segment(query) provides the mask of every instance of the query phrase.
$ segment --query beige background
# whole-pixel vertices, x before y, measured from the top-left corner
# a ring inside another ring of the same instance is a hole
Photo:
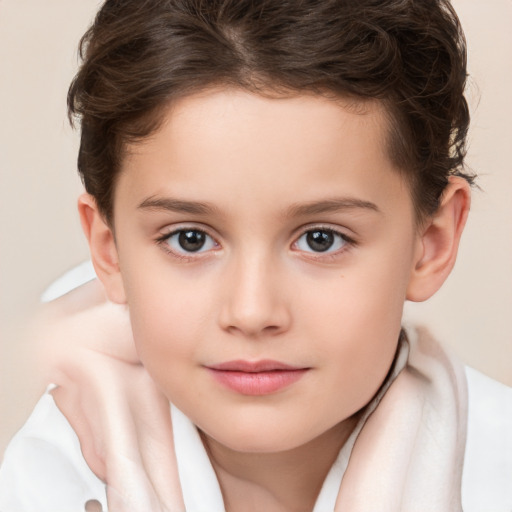
[[[23,331],[44,287],[65,270],[86,258],[87,250],[79,229],[75,201],[81,187],[75,171],[77,135],[68,127],[65,110],[66,91],[77,64],[76,50],[78,39],[89,23],[99,2],[95,0],[0,0],[0,455],[7,440],[25,419],[41,391],[36,384],[37,361],[31,361],[31,343]],[[453,0],[467,34],[469,50],[469,67],[472,78],[469,93],[473,115],[468,164],[479,173],[482,191],[475,190],[472,212],[456,269],[441,292],[428,303],[408,306],[408,316],[429,326],[434,333],[452,347],[465,362],[512,386],[512,172],[509,152],[512,148],[512,30],[512,0]]]

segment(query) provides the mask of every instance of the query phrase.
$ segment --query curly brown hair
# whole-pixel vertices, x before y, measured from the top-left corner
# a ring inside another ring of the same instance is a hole
[[[111,222],[113,191],[126,144],[144,139],[159,127],[170,101],[219,84],[264,93],[269,91],[280,94],[308,92],[382,101],[389,119],[388,153],[394,164],[408,178],[418,218],[434,213],[450,175],[459,175],[472,182],[475,177],[464,171],[465,143],[469,120],[468,106],[464,96],[466,77],[466,48],[464,36],[457,16],[448,0],[106,0],[80,44],[81,67],[69,89],[68,104],[70,120],[81,120],[81,141],[78,159],[78,168],[87,191],[94,196],[107,221]]]

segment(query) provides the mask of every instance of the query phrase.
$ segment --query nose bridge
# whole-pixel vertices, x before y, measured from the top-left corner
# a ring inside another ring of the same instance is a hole
[[[223,328],[251,336],[281,332],[289,327],[290,317],[284,291],[279,285],[280,272],[278,259],[269,252],[262,249],[248,248],[235,259],[230,266],[227,278],[230,284],[221,313],[221,323]]]

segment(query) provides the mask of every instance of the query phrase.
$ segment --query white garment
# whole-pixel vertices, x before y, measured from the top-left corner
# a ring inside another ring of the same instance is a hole
[[[468,424],[462,487],[462,491],[464,512],[512,512],[512,389],[497,382],[471,368],[466,368],[469,398],[468,403]]]
[[[107,511],[105,485],[95,476],[84,461],[77,436],[56,406],[50,394],[44,394],[26,424],[16,435],[8,446],[0,473],[0,512],[83,512],[85,503],[92,499],[98,500]],[[468,379],[469,401],[468,435],[466,447],[462,489],[463,512],[512,512],[512,390],[469,368],[465,371]],[[172,406],[172,418],[180,479],[187,510],[191,512],[223,512],[224,508],[218,482],[195,427],[180,411]],[[314,512],[327,512],[336,498],[343,472],[338,459],[326,480]]]
[[[56,406],[51,395],[45,394],[37,405],[28,421],[8,445],[0,472],[0,512],[83,512],[86,501],[96,499],[107,510],[105,485],[92,472],[84,461],[77,436]],[[462,501],[464,512],[512,512],[512,390],[470,369],[466,369],[469,398],[468,428],[462,484]],[[224,512],[224,507],[218,482],[195,426],[178,410],[172,406],[171,411],[178,468],[184,501],[188,512]],[[341,451],[325,481],[313,512],[331,512],[333,508],[358,430],[357,428]],[[91,278],[91,271],[81,268],[78,275],[69,274],[58,283],[59,293],[65,293],[82,282]],[[395,375],[402,369],[408,353],[401,349],[394,371]],[[368,412],[379,403],[378,395],[368,407]]]

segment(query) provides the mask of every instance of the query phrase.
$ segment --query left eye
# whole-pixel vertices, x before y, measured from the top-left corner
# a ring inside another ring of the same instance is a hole
[[[195,229],[182,229],[174,232],[165,239],[165,243],[174,251],[178,253],[193,253],[204,252],[212,249],[217,245],[213,238],[203,231]]]
[[[338,250],[343,248],[348,242],[344,236],[332,230],[326,229],[314,229],[306,232],[297,240],[296,245],[299,250],[310,252],[320,253],[335,252]]]

